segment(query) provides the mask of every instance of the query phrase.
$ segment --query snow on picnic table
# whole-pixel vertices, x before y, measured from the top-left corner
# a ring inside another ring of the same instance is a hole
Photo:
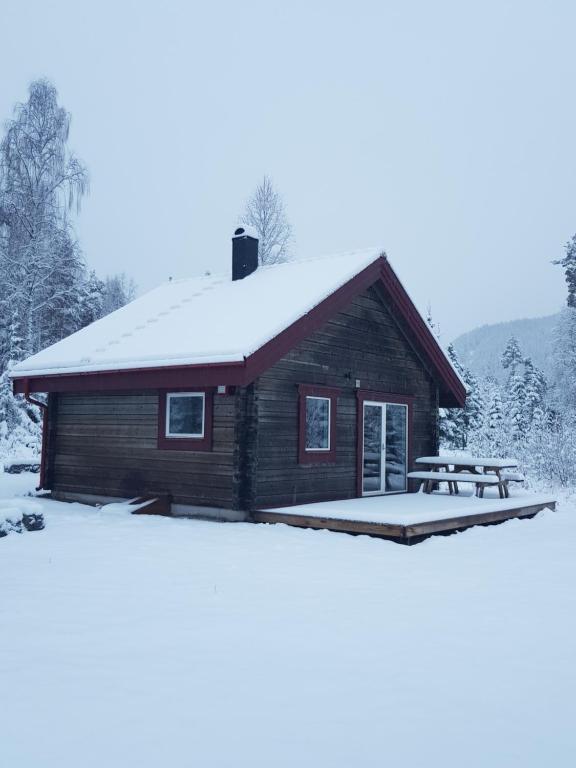
[[[557,513],[546,511],[533,520],[510,522],[406,547],[375,539],[269,525],[228,524],[138,516],[43,500],[46,530],[0,539],[0,765],[15,768],[123,768],[157,766],[240,768],[342,768],[373,766],[490,768],[572,766],[576,758],[573,735],[576,656],[576,518],[574,501],[563,501]],[[25,491],[8,476],[0,475],[0,498]]]

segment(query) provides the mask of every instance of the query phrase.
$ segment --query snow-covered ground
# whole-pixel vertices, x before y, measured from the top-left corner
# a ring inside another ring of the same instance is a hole
[[[85,506],[43,501],[47,529],[10,535],[0,540],[0,764],[9,768],[142,768],[164,766],[213,768],[337,768],[394,766],[432,768],[566,767],[575,765],[576,617],[576,503],[564,499],[556,513],[546,511],[533,520],[511,522],[405,547],[380,540],[284,527],[128,516],[116,508],[100,511]],[[0,475],[0,499],[33,488],[34,477]]]

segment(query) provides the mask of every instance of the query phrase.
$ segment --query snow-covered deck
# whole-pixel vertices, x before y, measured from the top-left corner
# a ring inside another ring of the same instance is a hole
[[[500,499],[491,488],[484,498],[478,498],[471,493],[462,492],[456,495],[440,492],[429,494],[419,493],[369,497],[339,501],[323,502],[256,512],[254,518],[257,522],[284,523],[301,527],[321,528],[352,533],[364,533],[412,543],[435,533],[446,533],[477,525],[492,524],[515,518],[532,517],[544,508],[555,509],[555,498],[548,494],[536,494],[518,490],[512,492],[510,498]]]

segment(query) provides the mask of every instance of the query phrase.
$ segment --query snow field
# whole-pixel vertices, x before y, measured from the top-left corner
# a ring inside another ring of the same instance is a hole
[[[126,515],[120,509],[99,511],[85,506],[41,501],[47,529],[27,536],[10,535],[0,541],[0,700],[2,765],[18,768],[118,768],[126,766],[278,767],[359,766],[571,767],[575,758],[574,738],[576,522],[574,500],[566,499],[556,513],[544,512],[531,521],[513,521],[407,547],[369,538],[275,526],[217,523]],[[0,475],[1,496],[24,491]]]

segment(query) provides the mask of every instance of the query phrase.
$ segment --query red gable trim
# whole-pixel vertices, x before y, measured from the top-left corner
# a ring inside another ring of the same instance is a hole
[[[381,263],[386,259],[380,257],[325,299],[318,305],[256,351],[246,360],[247,372],[250,382],[255,379],[280,359],[298,344],[317,330],[327,321],[338,312],[343,309],[360,293],[379,280]]]
[[[129,389],[161,389],[192,386],[245,385],[254,380],[303,340],[317,330],[336,313],[344,308],[361,292],[381,280],[396,310],[405,320],[420,347],[436,370],[443,388],[441,404],[447,407],[464,405],[466,396],[465,388],[447,360],[431,331],[423,320],[385,257],[381,256],[311,310],[247,358],[244,362],[134,369],[128,370],[63,374],[13,379],[15,393],[38,392],[107,391]]]
[[[398,311],[400,315],[404,317],[410,329],[414,334],[417,341],[437,371],[440,379],[445,388],[444,401],[440,403],[445,407],[464,407],[466,400],[466,388],[448,360],[431,330],[418,311],[387,259],[382,259],[381,266],[381,273],[382,281]]]

